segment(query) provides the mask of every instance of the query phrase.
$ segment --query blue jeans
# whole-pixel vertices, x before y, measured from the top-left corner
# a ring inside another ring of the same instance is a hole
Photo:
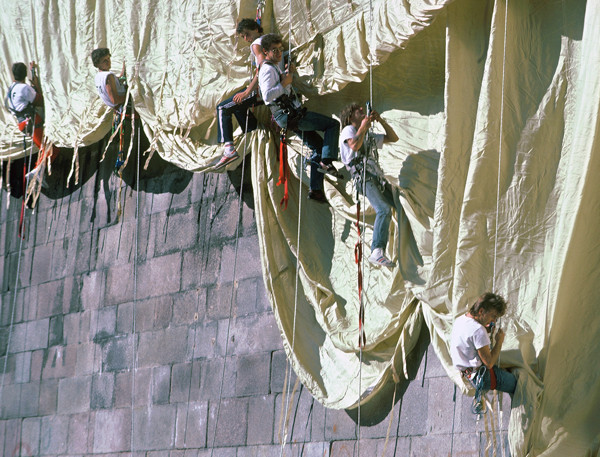
[[[392,210],[395,206],[391,189],[388,184],[382,189],[374,178],[367,178],[365,185],[365,195],[376,212],[376,216],[373,228],[373,237],[371,246],[371,250],[378,248],[382,248],[384,253],[388,242],[389,234],[389,225],[391,220]]]
[[[319,167],[319,163],[322,159],[327,163],[337,159],[338,153],[339,130],[340,126],[338,121],[330,117],[314,112],[308,111],[303,118],[299,121],[298,126],[294,133],[301,138],[306,146],[311,150],[310,161],[311,172],[310,173],[310,190],[322,190],[323,184],[324,174],[317,171]],[[280,111],[274,118],[278,125],[282,128],[287,128],[287,115]],[[323,138],[316,132],[323,131]]]
[[[496,376],[496,390],[508,393],[513,394],[515,390],[517,381],[515,376],[511,373],[507,371],[496,366],[493,366],[493,369]],[[484,391],[490,390],[491,383],[490,374],[489,370],[486,370],[483,379],[483,384],[482,386]]]
[[[262,103],[263,102],[257,100],[257,96],[255,92],[251,96],[244,100],[239,104],[234,103],[232,96],[220,103],[217,107],[218,133],[218,143],[233,142],[233,131],[232,116],[234,114],[243,131],[247,123],[247,128],[244,133],[251,132],[257,128],[257,120],[249,109]]]

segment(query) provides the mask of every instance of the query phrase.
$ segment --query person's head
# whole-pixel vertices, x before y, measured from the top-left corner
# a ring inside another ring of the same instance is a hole
[[[268,34],[263,36],[261,43],[263,52],[267,60],[275,63],[280,62],[284,51],[282,37],[276,34]]]
[[[366,115],[362,106],[355,103],[353,103],[343,108],[340,114],[340,122],[342,128],[355,123],[359,124]]]
[[[91,56],[93,64],[95,67],[102,71],[109,71],[111,64],[111,56],[110,52],[108,48],[99,48],[94,50],[93,49]]]
[[[24,81],[27,76],[27,66],[22,62],[18,62],[13,64],[12,69],[12,73],[15,81]]]
[[[240,21],[237,26],[236,30],[236,34],[238,35],[247,42],[252,43],[256,39],[263,35],[263,29],[254,19],[245,18]]]
[[[480,323],[485,326],[486,326],[493,322],[505,314],[507,305],[504,298],[490,292],[486,292],[480,296],[474,304],[470,307],[469,313]]]

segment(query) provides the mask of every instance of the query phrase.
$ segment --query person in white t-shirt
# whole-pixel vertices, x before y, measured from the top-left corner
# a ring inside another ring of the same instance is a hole
[[[506,313],[506,301],[501,296],[488,292],[480,296],[467,313],[457,318],[454,323],[451,334],[450,343],[450,352],[453,363],[460,371],[468,379],[480,390],[485,391],[494,389],[512,394],[516,387],[516,377],[511,373],[498,367],[497,364],[505,336],[503,329],[498,329],[495,336],[495,343],[492,348],[490,336],[496,320]],[[479,381],[475,380],[479,375]]]
[[[118,77],[111,71],[111,55],[108,48],[98,48],[93,51],[91,55],[93,65],[99,70],[95,77],[95,85],[100,97],[105,104],[116,111],[120,113],[126,98],[126,87],[120,80],[125,74],[125,63],[123,63],[123,68],[121,73]]]
[[[380,148],[385,143],[398,141],[398,137],[390,125],[382,119],[378,112],[373,111],[367,116],[362,107],[355,103],[345,107],[340,114],[342,129],[339,140],[341,159],[357,183],[358,191],[363,192],[376,212],[376,217],[373,229],[373,237],[369,259],[372,264],[379,266],[394,267],[394,263],[386,257],[385,253],[389,237],[389,224],[391,220],[392,210],[395,206],[392,190],[374,156],[367,151],[366,138],[373,121],[379,122],[386,134],[374,134],[375,147]],[[366,170],[363,170],[363,158],[366,158]],[[365,183],[361,182],[365,174]]]

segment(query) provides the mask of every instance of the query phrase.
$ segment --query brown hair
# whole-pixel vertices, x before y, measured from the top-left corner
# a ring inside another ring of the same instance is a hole
[[[340,119],[341,127],[343,128],[346,126],[351,124],[350,118],[351,118],[353,113],[355,110],[360,108],[361,106],[356,103],[352,103],[343,108],[340,114]]]
[[[506,310],[507,304],[504,298],[496,294],[490,292],[486,292],[480,296],[477,300],[471,307],[469,311],[470,315],[475,315],[479,313],[480,310],[488,311],[493,310],[497,312],[498,318],[505,314]]]

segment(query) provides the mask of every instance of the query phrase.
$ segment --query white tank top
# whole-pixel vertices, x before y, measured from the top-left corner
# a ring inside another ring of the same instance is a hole
[[[112,103],[106,89],[107,81],[109,75],[114,75],[114,74],[109,71],[101,71],[96,74],[95,79],[95,84],[99,95],[103,102],[111,108],[115,108],[119,106]],[[127,92],[125,87],[115,75],[115,80],[117,95],[123,95]]]

